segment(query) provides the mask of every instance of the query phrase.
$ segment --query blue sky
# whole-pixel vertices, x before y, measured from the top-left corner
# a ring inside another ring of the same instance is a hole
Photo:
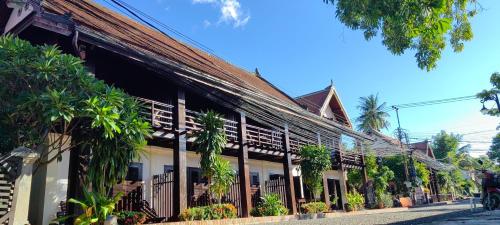
[[[360,31],[353,31],[340,24],[335,18],[333,6],[324,4],[321,0],[270,1],[256,0],[126,0],[124,1],[156,18],[193,39],[206,45],[217,55],[236,65],[251,71],[257,67],[262,76],[293,97],[324,88],[332,80],[352,120],[358,116],[357,106],[359,97],[378,93],[380,99],[391,105],[473,95],[485,88],[490,88],[489,77],[492,72],[500,70],[500,1],[486,0],[481,1],[484,10],[472,20],[474,39],[466,44],[463,52],[457,54],[448,48],[443,53],[437,69],[428,72],[418,69],[411,50],[401,56],[394,56],[382,45],[379,37],[367,42]],[[464,141],[472,142],[474,150],[486,150],[490,143],[477,143],[491,141],[500,119],[482,115],[478,112],[481,107],[480,102],[472,100],[462,102],[400,110],[402,127],[409,130],[412,137],[421,139],[430,137],[441,130],[465,134]],[[391,129],[384,131],[389,134],[397,127],[396,114],[391,113]],[[104,0],[97,0],[108,6]]]

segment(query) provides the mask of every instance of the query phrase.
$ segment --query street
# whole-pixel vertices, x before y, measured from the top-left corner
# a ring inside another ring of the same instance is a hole
[[[500,215],[498,210],[493,213],[491,212],[484,212],[481,210],[475,213],[471,213],[467,202],[461,202],[447,205],[435,206],[409,209],[407,211],[383,213],[367,215],[347,215],[334,218],[329,218],[313,220],[305,220],[293,221],[278,224],[288,225],[297,225],[301,224],[322,225],[332,224],[347,225],[367,225],[384,224],[399,225],[422,224],[444,225],[459,224],[476,224],[480,225],[489,224],[500,224]],[[271,224],[277,224],[279,223],[268,223]]]

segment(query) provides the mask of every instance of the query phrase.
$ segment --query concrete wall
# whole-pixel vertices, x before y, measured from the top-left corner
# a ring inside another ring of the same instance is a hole
[[[144,154],[135,162],[139,162],[143,164],[143,178],[145,185],[145,200],[146,198],[150,203],[152,198],[151,192],[152,186],[152,179],[153,175],[162,174],[164,171],[164,165],[173,165],[173,149],[153,146],[147,146],[144,150]],[[270,175],[275,174],[283,175],[283,165],[280,163],[269,162],[260,160],[254,160],[250,159],[249,162],[250,172],[255,172],[259,174],[260,185],[263,185],[266,180],[268,180]],[[200,158],[195,152],[189,151],[187,153],[187,166],[190,167],[199,168],[200,166],[199,162]],[[238,159],[235,157],[223,156],[223,158],[230,161],[233,168],[236,172],[238,169]],[[293,175],[296,176],[300,175],[295,166],[293,169]]]
[[[62,154],[62,160],[60,161],[55,160],[47,165],[41,166],[35,170],[33,177],[31,189],[29,219],[31,224],[48,225],[52,220],[56,218],[56,214],[59,210],[59,203],[62,201],[66,201],[66,197],[68,181],[69,151],[67,151]],[[50,135],[48,140],[54,140],[58,137],[55,135]],[[53,156],[54,154],[49,155]]]

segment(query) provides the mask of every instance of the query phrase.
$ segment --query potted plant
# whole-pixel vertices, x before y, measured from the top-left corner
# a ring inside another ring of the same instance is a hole
[[[346,211],[350,212],[351,211],[356,211],[362,208],[363,208],[365,202],[364,200],[364,196],[356,191],[356,190],[353,191],[347,194],[347,202],[345,206],[346,206]]]

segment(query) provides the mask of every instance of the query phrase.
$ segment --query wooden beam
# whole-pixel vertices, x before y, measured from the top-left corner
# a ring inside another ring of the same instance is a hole
[[[251,202],[250,176],[249,167],[248,147],[247,145],[246,116],[244,112],[241,112],[239,118],[238,141],[239,139],[238,165],[239,171],[240,186],[240,190],[242,213],[242,217],[249,217],[251,208],[252,207]]]
[[[173,208],[173,213],[175,219],[183,210],[187,208],[187,166],[186,153],[187,149],[186,132],[186,104],[185,93],[183,89],[178,89],[176,101],[175,105],[177,110],[176,111],[174,121],[175,136],[174,143],[174,173]]]
[[[287,207],[293,215],[297,214],[297,210],[295,196],[294,184],[293,179],[291,155],[290,144],[290,140],[288,128],[288,125],[285,124],[283,136],[284,150],[283,164],[285,181],[286,193],[287,203]]]
[[[330,197],[328,184],[328,180],[326,176],[324,174],[323,177],[323,195],[324,201],[326,204],[326,205],[330,207],[331,202],[330,201]]]
[[[361,160],[362,164],[362,180],[364,188],[363,193],[364,191],[365,204],[370,204],[368,196],[368,190],[367,186],[368,182],[368,178],[366,164],[364,153],[361,143],[358,140],[356,143],[356,147],[357,147],[360,153]]]

